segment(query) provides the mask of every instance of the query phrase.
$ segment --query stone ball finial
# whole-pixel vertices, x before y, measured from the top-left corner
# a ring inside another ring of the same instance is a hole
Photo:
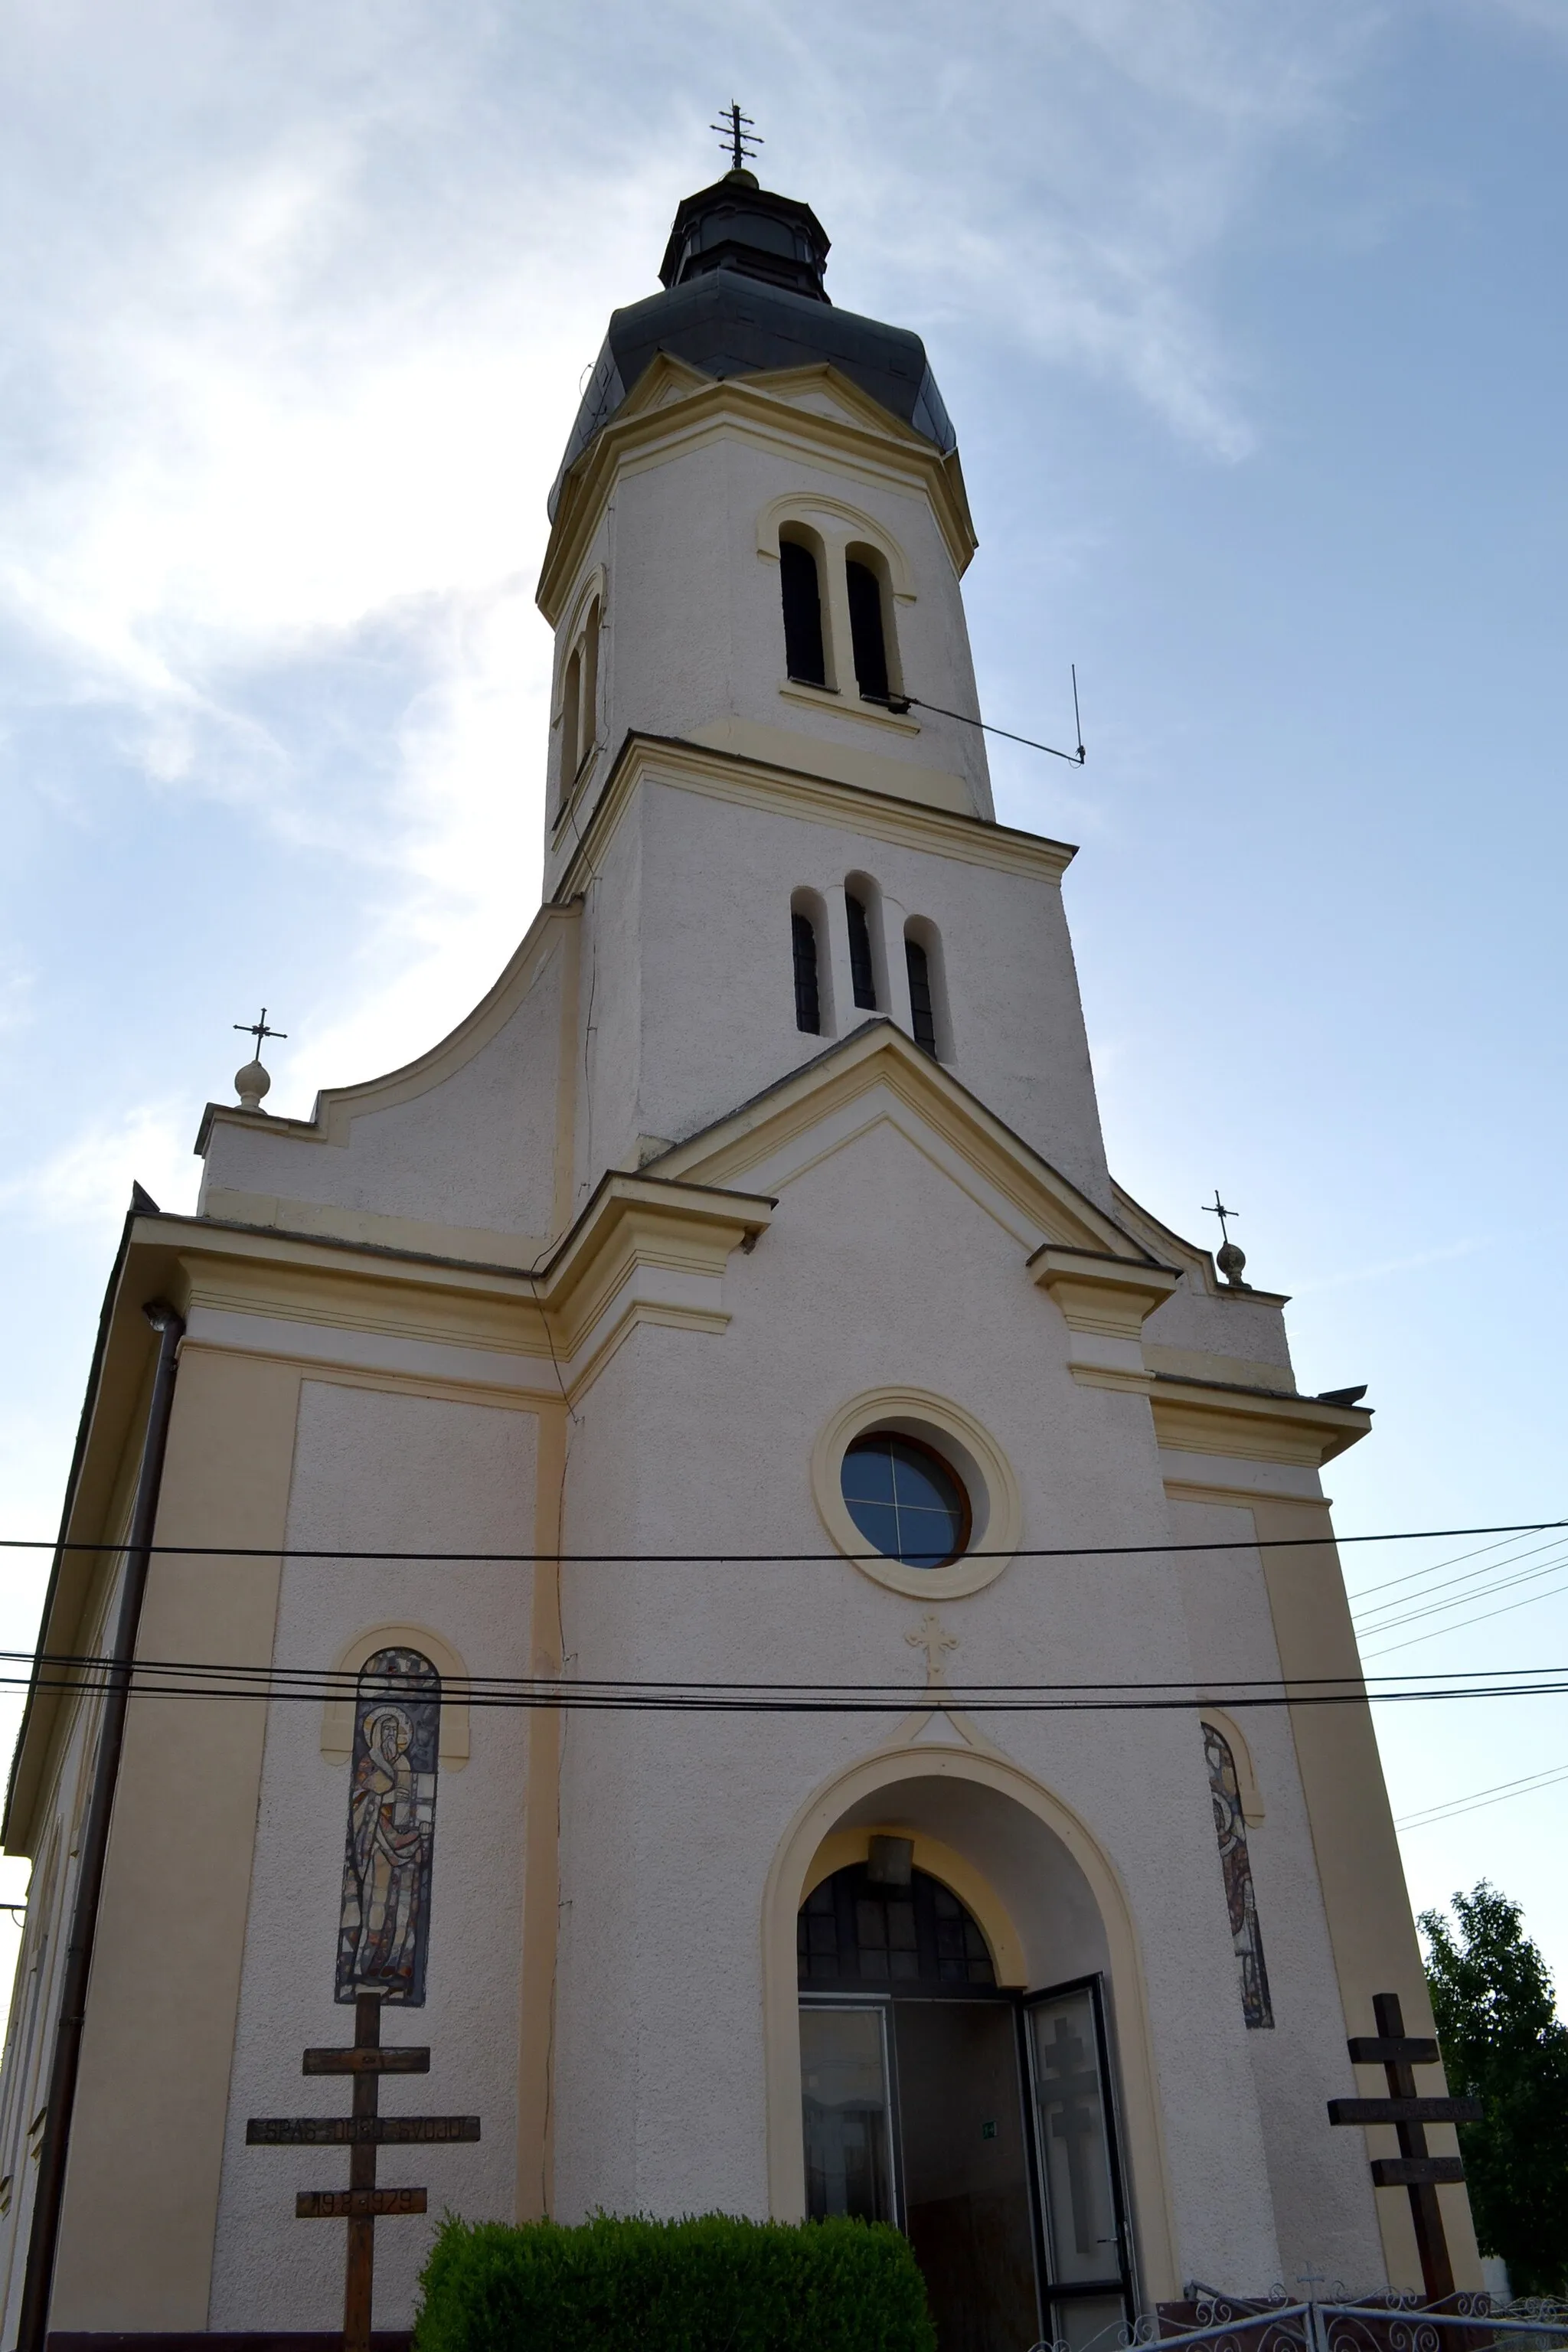
[[[1216,1254],[1215,1263],[1220,1273],[1227,1284],[1235,1287],[1250,1288],[1242,1278],[1247,1261],[1245,1254],[1237,1244],[1226,1240]]]
[[[253,1059],[236,1073],[234,1082],[238,1098],[238,1107],[243,1110],[265,1115],[262,1109],[262,1097],[270,1090],[271,1077],[258,1059]]]

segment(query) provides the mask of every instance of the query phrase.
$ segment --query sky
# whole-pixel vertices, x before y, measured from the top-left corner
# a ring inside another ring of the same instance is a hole
[[[757,119],[764,184],[811,202],[831,236],[834,300],[919,331],[954,420],[982,547],[965,583],[983,710],[1000,727],[1070,742],[1069,661],[1081,679],[1087,768],[994,746],[999,816],[1082,845],[1066,886],[1113,1170],[1163,1221],[1213,1244],[1201,1207],[1222,1187],[1256,1282],[1283,1291],[1301,1387],[1368,1382],[1375,1434],[1327,1472],[1341,1530],[1355,1534],[1568,1518],[1557,1331],[1563,1322],[1563,702],[1568,0],[604,0],[594,7],[453,0],[9,0],[0,77],[0,1211],[14,1321],[0,1375],[0,1533],[47,1538],[56,1528],[99,1307],[133,1177],[169,1209],[195,1202],[196,1122],[248,1050],[232,1026],[270,1009],[272,1110],[307,1116],[315,1092],[405,1062],[441,1036],[496,977],[537,905],[550,638],[533,606],[549,484],[610,309],[651,292],[674,205],[723,168],[708,124],[733,95]],[[1380,1707],[1379,1730],[1396,1818],[1408,1874],[1418,1907],[1488,1877],[1510,1895],[1568,1985],[1568,1699]],[[1384,1673],[1568,1663],[1568,1538],[1347,1545],[1366,1654]],[[31,1645],[46,1556],[0,1563],[0,1644]],[[0,1902],[22,1899],[26,1864],[0,1861]]]

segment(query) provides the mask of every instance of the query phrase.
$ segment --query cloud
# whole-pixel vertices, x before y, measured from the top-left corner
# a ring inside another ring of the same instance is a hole
[[[0,1182],[0,1201],[21,1229],[38,1232],[78,1227],[104,1235],[117,1230],[130,1202],[132,1181],[140,1181],[163,1209],[194,1207],[197,1170],[192,1156],[189,1113],[183,1104],[168,1102],[106,1117],[83,1128],[73,1139],[43,1160]]]
[[[1257,433],[1205,285],[1265,173],[1296,143],[1331,133],[1376,16],[1349,0],[1003,0],[973,20],[961,50],[936,0],[841,9],[682,0],[584,13],[480,1],[455,14],[428,0],[278,0],[259,16],[197,0],[125,0],[113,11],[34,0],[16,11],[7,93],[0,93],[0,183],[30,223],[0,263],[9,315],[26,321],[0,401],[14,458],[0,493],[0,649],[30,725],[53,729],[53,757],[14,763],[18,793],[50,793],[89,830],[125,792],[229,806],[259,833],[360,868],[371,910],[355,954],[362,993],[331,1034],[304,1031],[279,1074],[363,1051],[397,1062],[431,1041],[516,942],[536,893],[550,640],[530,601],[545,540],[542,498],[609,309],[650,289],[674,198],[712,167],[710,83],[767,93],[765,176],[810,197],[837,235],[836,299],[921,325],[940,350],[973,343],[1116,384],[1201,452],[1235,461]]]

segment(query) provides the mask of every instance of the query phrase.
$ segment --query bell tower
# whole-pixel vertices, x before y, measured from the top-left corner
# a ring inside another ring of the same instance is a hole
[[[918,335],[834,307],[824,282],[830,240],[808,205],[763,189],[743,166],[679,205],[662,261],[663,291],[614,313],[550,498],[552,530],[537,594],[556,637],[545,824],[546,896],[584,901],[596,1005],[588,1083],[595,1151],[577,1166],[579,1198],[607,1165],[644,1161],[871,1017],[887,1016],[984,1092],[994,1076],[1026,1133],[1039,1128],[1026,1095],[1054,1103],[1053,1131],[1036,1139],[1103,1198],[1106,1177],[1058,883],[1068,852],[1037,843],[1016,860],[975,842],[996,828],[960,583],[976,546],[952,426]],[[1015,956],[1017,986],[980,1016],[980,917],[958,919],[976,864],[1006,863],[1031,902],[1012,941],[989,905],[990,953]],[[681,801],[636,780],[680,769]],[[920,865],[877,845],[890,829]]]
[[[977,816],[992,814],[982,738],[973,727],[898,707],[904,693],[973,713],[975,695],[958,582],[976,545],[952,427],[917,335],[835,309],[823,285],[829,240],[808,205],[764,191],[744,169],[681,203],[661,266],[665,291],[615,313],[550,499],[553,528],[538,597],[558,635],[547,819],[550,859],[556,868],[628,730],[669,735]]]

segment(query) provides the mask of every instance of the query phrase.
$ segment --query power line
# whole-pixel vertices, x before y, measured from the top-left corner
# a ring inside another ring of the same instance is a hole
[[[1400,1831],[1426,1826],[1476,1810],[1533,1792],[1568,1779],[1568,1764],[1561,1764],[1544,1771],[1490,1787],[1397,1820],[1394,1826]]]
[[[1465,1560],[1476,1558],[1486,1552],[1501,1549],[1501,1541],[1479,1547],[1476,1550],[1447,1559],[1361,1589],[1350,1596],[1353,1606],[1366,1600],[1371,1594],[1436,1574],[1445,1568],[1462,1564]],[[1533,1528],[1508,1532],[1534,1532]],[[1516,1553],[1515,1558],[1530,1556]],[[1553,1523],[1541,1523],[1544,1528]],[[1510,1563],[1502,1562],[1495,1565],[1506,1565]]]
[[[1420,1635],[1408,1637],[1399,1643],[1366,1653],[1367,1658],[1394,1654],[1402,1649],[1445,1636],[1454,1632],[1527,1606],[1534,1605],[1543,1599],[1553,1597],[1564,1588],[1558,1586],[1494,1610],[1489,1610]]]
[[[1375,1636],[1424,1617],[1468,1606],[1478,1597],[1490,1598],[1495,1592],[1559,1573],[1568,1563],[1568,1551],[1550,1545],[1538,1548],[1553,1551],[1554,1556],[1531,1567],[1519,1569],[1517,1573],[1502,1574],[1501,1570],[1516,1569],[1517,1560],[1500,1561],[1486,1575],[1480,1589],[1464,1591],[1446,1599],[1424,1600],[1413,1595],[1406,1597],[1418,1604],[1403,1610],[1400,1603],[1386,1603],[1383,1612],[1372,1612],[1354,1620],[1357,1631]],[[1469,1585],[1479,1572],[1473,1571],[1470,1577],[1460,1580]]]
[[[1459,1559],[1475,1557],[1474,1553],[1434,1563],[1405,1577],[1389,1580],[1389,1587],[1427,1580],[1415,1592],[1397,1593],[1392,1598],[1375,1601],[1363,1610],[1361,1605],[1367,1596],[1363,1592],[1351,1596],[1352,1608],[1360,1620],[1384,1615],[1423,1601],[1433,1592],[1465,1586],[1482,1585],[1538,1558],[1543,1552],[1562,1552],[1560,1539],[1553,1534],[1539,1544],[1514,1548],[1500,1558],[1435,1583],[1429,1580]],[[1494,1551],[1501,1549],[1501,1545],[1485,1548]]]
[[[1368,1691],[1355,1675],[1296,1680],[929,1685],[887,1684],[658,1682],[587,1678],[464,1676],[443,1681],[442,1702],[502,1709],[554,1708],[616,1713],[746,1714],[868,1714],[958,1711],[998,1713],[1191,1711],[1216,1702],[1232,1708],[1417,1702],[1568,1694],[1568,1668],[1528,1668],[1442,1683],[1430,1681],[1412,1688]],[[139,1661],[130,1675],[135,1696],[216,1701],[289,1701],[312,1703],[353,1696],[361,1675],[344,1671],[248,1667],[206,1662]],[[45,1655],[37,1662],[45,1673],[0,1674],[0,1685],[86,1696],[107,1687],[115,1663],[96,1654]],[[8,1652],[0,1657],[17,1664],[26,1654]]]
[[[609,1552],[496,1552],[457,1549],[353,1549],[208,1544],[152,1544],[151,1553],[176,1557],[510,1565],[785,1565],[841,1562],[847,1558],[884,1563],[887,1556],[869,1550],[864,1555],[830,1551]],[[965,1550],[964,1559],[1065,1559],[1336,1548],[1347,1545],[1451,1539],[1479,1535],[1508,1535],[1568,1529],[1568,1518],[1496,1527],[1453,1528],[1205,1541],[1067,1546]],[[2,1538],[0,1549],[116,1554],[128,1549],[127,1544],[103,1541]]]

